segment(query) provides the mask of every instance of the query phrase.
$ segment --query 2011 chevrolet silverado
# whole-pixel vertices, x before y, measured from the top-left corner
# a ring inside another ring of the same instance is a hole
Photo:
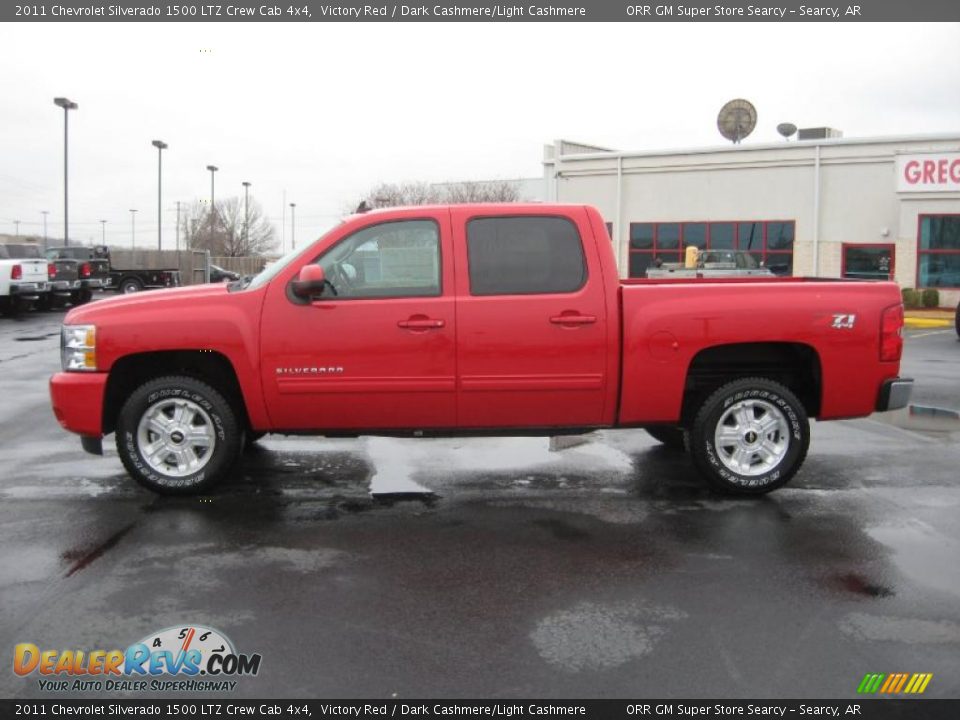
[[[501,204],[400,208],[353,216],[315,242],[284,257],[256,276],[224,285],[206,285],[115,298],[69,311],[61,335],[62,370],[49,381],[53,407],[61,426],[80,435],[85,450],[101,453],[103,436],[115,432],[118,455],[132,477],[157,493],[203,492],[230,472],[248,440],[264,433],[411,436],[559,434],[602,428],[646,428],[661,441],[685,446],[697,468],[717,490],[755,495],[783,486],[799,469],[809,448],[809,419],[849,418],[906,406],[913,381],[898,377],[903,319],[900,291],[894,283],[784,278],[620,279],[604,222],[596,209],[582,206]]]

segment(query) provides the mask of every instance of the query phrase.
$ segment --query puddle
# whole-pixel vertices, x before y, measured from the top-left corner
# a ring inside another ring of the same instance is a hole
[[[876,420],[887,423],[906,430],[937,435],[960,432],[960,412],[950,409],[917,405],[909,405],[908,407],[900,410],[884,413],[879,413],[874,416]]]

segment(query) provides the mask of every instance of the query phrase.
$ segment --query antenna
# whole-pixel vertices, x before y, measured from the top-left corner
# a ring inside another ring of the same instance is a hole
[[[718,115],[717,122],[718,129],[722,136],[737,145],[755,129],[757,118],[757,112],[754,106],[748,101],[744,99],[735,99],[726,103],[721,109]]]
[[[797,132],[797,126],[792,123],[786,122],[778,124],[776,128],[778,133],[786,140],[789,141],[789,138]]]

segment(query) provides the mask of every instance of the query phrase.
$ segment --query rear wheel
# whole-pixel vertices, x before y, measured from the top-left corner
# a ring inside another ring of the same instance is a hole
[[[685,433],[684,428],[663,426],[645,427],[646,432],[666,447],[672,450],[681,451],[685,451]]]
[[[123,294],[129,294],[141,291],[143,288],[142,284],[136,279],[132,278],[128,278],[121,283],[118,289],[119,292]]]
[[[238,458],[244,442],[244,434],[233,407],[214,387],[193,378],[172,375],[147,382],[132,393],[120,410],[116,433],[117,450],[129,474],[144,487],[161,494],[193,494],[206,490],[226,475]]]
[[[697,412],[690,435],[690,452],[695,465],[715,489],[731,494],[754,495],[766,493],[787,483],[799,469],[805,458],[809,444],[809,422],[803,406],[790,390],[779,383],[761,378],[746,378],[726,384],[709,396]]]

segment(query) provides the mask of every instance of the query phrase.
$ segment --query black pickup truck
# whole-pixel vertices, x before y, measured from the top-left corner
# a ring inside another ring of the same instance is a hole
[[[70,292],[70,301],[76,306],[90,301],[94,290],[107,287],[110,279],[110,271],[109,250],[103,246],[88,247],[84,246],[50,247],[46,253],[47,259],[57,265],[59,274],[59,263],[76,262],[77,284]]]

